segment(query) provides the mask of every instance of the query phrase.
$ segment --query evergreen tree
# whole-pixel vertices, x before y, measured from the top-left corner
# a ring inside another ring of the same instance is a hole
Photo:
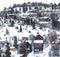
[[[56,9],[57,5],[58,4],[54,3],[54,9]]]
[[[52,3],[52,9],[54,9],[54,5]]]
[[[11,21],[11,25],[13,28],[14,25],[14,21]]]
[[[32,19],[30,20],[31,22],[31,26],[32,24]]]
[[[57,35],[56,31],[53,31],[48,34],[48,35],[50,42],[51,44],[52,42],[57,40]]]
[[[29,52],[27,48],[26,42],[25,41],[21,43],[20,50],[20,54],[23,54],[22,57],[28,57],[26,56],[30,53]]]
[[[58,6],[60,6],[60,3],[58,3]]]
[[[28,26],[30,24],[30,20],[28,16],[26,19],[26,22]]]
[[[35,28],[35,24],[34,20],[32,24],[33,28],[34,30]]]
[[[8,29],[6,29],[6,33],[8,36],[9,32]]]
[[[27,4],[25,3],[21,6],[23,6],[23,12],[25,13],[27,10]]]
[[[7,48],[5,53],[6,55],[6,57],[12,57],[10,56],[11,54],[9,44],[10,43],[7,43],[6,48]]]
[[[6,10],[6,7],[4,7],[4,10]]]
[[[11,19],[9,21],[11,24]]]
[[[56,27],[57,26],[57,22],[55,18],[56,16],[56,14],[52,13],[51,14],[52,24],[52,28]]]
[[[13,7],[14,9],[16,6],[16,4],[14,4]]]
[[[20,24],[20,32],[22,32],[22,26]]]
[[[11,10],[11,14],[14,13],[14,9],[12,7]]]
[[[18,45],[17,44],[17,38],[18,37],[14,36],[14,46],[17,50]]]
[[[5,13],[5,17],[7,20],[7,13]]]

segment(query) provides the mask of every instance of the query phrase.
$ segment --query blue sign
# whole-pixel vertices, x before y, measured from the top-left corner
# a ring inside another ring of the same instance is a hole
[[[35,39],[34,44],[34,52],[42,52],[43,50],[43,41],[42,43],[43,39],[42,41],[38,41],[38,43]]]

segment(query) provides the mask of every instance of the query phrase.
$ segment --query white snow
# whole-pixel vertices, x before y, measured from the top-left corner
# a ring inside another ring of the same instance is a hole
[[[13,39],[13,36],[17,36],[17,38],[18,40],[22,40],[22,37],[26,37],[29,38],[29,37],[32,33],[35,37],[37,34],[38,31],[40,35],[44,37],[47,36],[50,30],[51,32],[51,29],[49,28],[38,29],[40,28],[38,27],[35,29],[32,28],[32,26],[28,26],[26,25],[22,26],[23,30],[22,32],[19,32],[19,24],[14,25],[14,27],[11,27],[7,26],[7,24],[4,25],[6,26],[1,29],[0,27],[0,39],[1,37],[0,41],[4,42],[2,41],[7,41],[12,44],[11,45],[15,44],[14,43],[12,39]],[[49,57],[49,53],[51,46],[50,44],[48,47],[44,49],[42,53],[36,54],[33,53],[35,52],[28,53],[30,54],[26,57],[38,57],[36,56],[41,57]],[[11,56],[14,57],[20,57],[21,55],[22,54],[17,54],[17,50],[13,51],[10,52],[12,53]],[[6,33],[6,29],[8,29],[9,33],[9,35],[6,35],[5,31]],[[43,41],[37,41],[39,40],[35,41],[36,42],[43,43]],[[60,31],[56,31],[58,35],[59,33],[60,35]],[[18,26],[18,29],[15,29],[16,26]],[[21,43],[21,41],[17,41],[19,42],[17,43]],[[30,42],[32,41],[27,40]],[[28,32],[31,31],[31,33]],[[26,27],[27,27],[27,28],[26,29]],[[46,36],[44,36],[44,35],[45,35]],[[7,39],[6,40],[6,38],[7,38]]]
[[[43,43],[43,40],[34,40],[34,43]]]
[[[49,57],[49,53],[51,46],[50,44],[48,47],[44,49],[42,53],[35,53],[33,52],[29,53],[27,57]],[[21,54],[17,54],[17,50],[13,52],[12,50],[11,54],[12,52],[11,56],[14,57],[12,56],[16,57],[19,57],[23,55]]]

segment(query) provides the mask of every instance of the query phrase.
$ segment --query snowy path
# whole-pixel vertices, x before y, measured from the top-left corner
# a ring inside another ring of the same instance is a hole
[[[30,54],[26,57],[49,57],[49,53],[51,46],[50,44],[48,47],[43,50],[43,53],[35,54],[33,53],[35,52],[28,53]],[[11,56],[12,57],[20,57],[22,55],[17,54],[17,51],[13,51],[15,52],[10,52],[12,53]]]

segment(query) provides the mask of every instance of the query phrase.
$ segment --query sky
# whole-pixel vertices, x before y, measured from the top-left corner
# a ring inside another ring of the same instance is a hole
[[[4,7],[9,7],[10,5],[13,6],[11,5],[20,3],[21,4],[25,2],[27,3],[28,2],[37,2],[48,3],[48,4],[51,3],[57,3],[57,5],[60,1],[60,0],[0,0],[0,11],[4,9]]]

